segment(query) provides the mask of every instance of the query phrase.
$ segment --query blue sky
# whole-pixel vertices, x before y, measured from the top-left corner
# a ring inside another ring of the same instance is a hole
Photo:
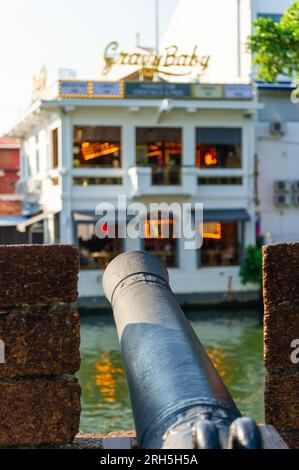
[[[59,68],[71,68],[76,69],[78,78],[87,78],[92,76],[97,65],[97,61],[105,46],[110,40],[117,40],[122,45],[135,42],[137,32],[141,33],[141,44],[151,46],[155,45],[155,0],[1,0],[0,53],[0,135],[5,132],[30,101],[33,75],[37,73],[44,64],[47,68],[50,83],[55,79]],[[178,0],[160,0],[160,35],[165,29]]]

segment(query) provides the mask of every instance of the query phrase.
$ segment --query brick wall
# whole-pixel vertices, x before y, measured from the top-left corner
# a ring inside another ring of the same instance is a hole
[[[0,200],[0,216],[3,215],[7,216],[8,215],[22,215],[22,205],[21,201],[10,201]]]

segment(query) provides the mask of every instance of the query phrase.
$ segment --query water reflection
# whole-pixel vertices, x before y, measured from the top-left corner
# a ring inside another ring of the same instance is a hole
[[[243,310],[239,312],[191,312],[187,314],[188,318],[241,410],[243,414],[249,415],[258,421],[263,421],[264,417],[263,406],[263,390],[264,374],[262,352],[263,345],[261,321],[257,312]],[[82,402],[83,408],[80,428],[81,432],[95,432],[100,433],[124,430],[130,430],[134,428],[124,369],[120,354],[118,341],[113,319],[111,314],[101,312],[96,315],[81,315],[81,354],[82,362],[81,369],[78,375],[82,389]]]

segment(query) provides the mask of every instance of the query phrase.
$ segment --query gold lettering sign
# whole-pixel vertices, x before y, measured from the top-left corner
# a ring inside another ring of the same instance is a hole
[[[165,53],[163,54],[156,52],[147,52],[143,53],[135,52],[132,53],[124,51],[119,51],[119,46],[117,42],[111,42],[105,47],[104,56],[105,65],[102,71],[103,75],[107,75],[111,70],[114,65],[124,65],[139,66],[141,71],[146,76],[155,73],[160,73],[165,75],[182,76],[191,74],[191,71],[179,73],[174,73],[163,69],[173,67],[198,68],[198,76],[202,74],[207,69],[210,60],[210,56],[200,56],[197,52],[198,46],[194,46],[191,54],[181,54],[179,51],[178,46],[174,45],[165,48]]]
[[[84,142],[81,147],[81,151],[84,159],[86,161],[96,158],[117,153],[121,150],[120,149],[119,145],[115,144],[105,143],[94,143]]]

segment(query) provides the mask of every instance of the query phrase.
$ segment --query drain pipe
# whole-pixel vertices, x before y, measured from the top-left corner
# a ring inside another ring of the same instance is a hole
[[[259,429],[250,418],[241,418],[241,414],[220,377],[177,302],[169,286],[168,273],[159,258],[145,252],[137,251],[124,253],[113,260],[105,271],[103,281],[104,291],[113,308],[129,388],[139,447],[146,449],[175,448],[179,449],[198,448],[261,448],[261,439]]]

